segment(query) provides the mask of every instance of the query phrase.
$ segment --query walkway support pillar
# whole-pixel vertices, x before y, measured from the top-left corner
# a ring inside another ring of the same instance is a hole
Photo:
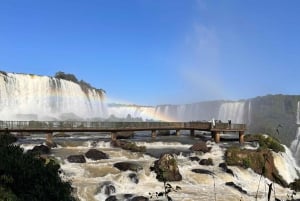
[[[116,141],[117,139],[117,132],[111,132],[111,139],[112,141]]]
[[[195,131],[196,130],[192,129],[190,131],[190,136],[195,136]]]
[[[151,132],[151,136],[152,138],[156,138],[157,134],[157,131],[156,130],[152,130]]]
[[[176,136],[180,136],[180,130],[176,130]]]
[[[46,145],[49,147],[56,147],[57,146],[55,142],[53,142],[53,134],[54,133],[50,132],[48,133],[47,134],[46,141]]]
[[[220,132],[218,131],[212,131],[212,133],[215,143],[219,143],[220,141]]]
[[[240,144],[243,144],[244,142],[244,131],[239,131],[239,140]]]

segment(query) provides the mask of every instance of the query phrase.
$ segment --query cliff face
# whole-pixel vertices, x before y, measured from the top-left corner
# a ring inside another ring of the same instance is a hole
[[[281,140],[281,142],[289,146],[293,139],[294,139],[297,132],[297,119],[299,119],[299,106],[300,96],[284,95],[267,95],[269,96],[257,97],[249,100],[249,104],[251,104],[250,115],[250,119],[248,127],[248,133],[266,133],[275,137]]]

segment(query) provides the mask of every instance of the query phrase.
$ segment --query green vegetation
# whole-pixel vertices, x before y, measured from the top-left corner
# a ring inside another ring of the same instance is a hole
[[[62,79],[66,80],[79,84],[82,90],[86,93],[87,93],[89,89],[93,89],[96,90],[101,97],[103,97],[106,92],[102,89],[98,89],[93,87],[88,83],[82,80],[79,81],[76,77],[75,75],[62,72],[63,71],[60,71],[56,73],[54,77],[58,79]]]
[[[275,152],[277,153],[280,152],[285,152],[285,148],[281,145],[279,140],[274,137],[270,136],[268,136],[260,134],[249,134],[244,137],[245,141],[257,141],[259,143],[260,149],[270,149]]]
[[[14,137],[7,133],[5,134],[0,134],[0,201],[73,201],[77,200],[72,195],[73,189],[68,181],[63,181],[59,175],[60,169],[59,171],[60,166],[52,160],[46,160],[29,153],[24,153],[22,148],[11,143],[15,141]]]
[[[228,165],[234,165],[239,166],[245,168],[252,168],[255,172],[268,178],[272,181],[276,182],[282,186],[287,187],[287,183],[279,174],[274,164],[274,159],[271,150],[275,152],[284,152],[285,149],[276,138],[270,136],[258,134],[245,135],[245,141],[256,141],[260,144],[258,150],[250,150],[242,149],[238,147],[232,147],[228,148],[225,154],[225,158]]]

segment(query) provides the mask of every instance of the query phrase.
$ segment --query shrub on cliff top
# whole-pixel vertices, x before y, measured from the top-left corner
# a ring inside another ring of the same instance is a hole
[[[264,149],[267,148],[272,150],[273,151],[277,153],[280,152],[285,152],[285,148],[280,144],[279,140],[273,137],[265,135],[259,134],[250,134],[245,136],[245,141],[258,141],[260,148]]]

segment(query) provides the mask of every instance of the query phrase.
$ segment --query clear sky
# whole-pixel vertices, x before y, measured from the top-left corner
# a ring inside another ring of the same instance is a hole
[[[225,99],[237,100],[269,94],[300,94],[300,1],[296,0],[228,0],[224,1],[210,0],[105,0],[0,0],[0,69],[9,72],[28,73],[53,76],[57,71],[75,74],[79,78],[91,83],[94,87],[106,89],[108,100],[146,105],[189,103],[207,100]]]

